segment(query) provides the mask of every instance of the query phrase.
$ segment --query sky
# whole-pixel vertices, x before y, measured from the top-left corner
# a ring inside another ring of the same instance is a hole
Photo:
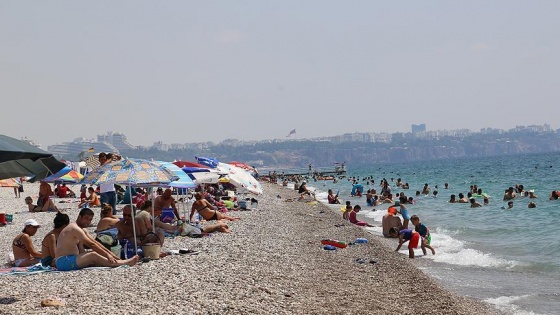
[[[408,132],[413,124],[426,123],[427,130],[496,128],[507,129],[517,126],[549,123],[553,129],[560,128],[558,109],[560,94],[560,18],[560,1],[337,1],[331,0],[283,1],[136,1],[0,1],[0,99],[2,114],[0,133],[17,138],[27,137],[46,147],[80,138],[93,139],[110,131],[124,133],[133,145],[150,145],[157,141],[167,143],[218,142],[228,139],[250,140],[283,139],[295,128],[297,138],[310,138],[356,132]]]

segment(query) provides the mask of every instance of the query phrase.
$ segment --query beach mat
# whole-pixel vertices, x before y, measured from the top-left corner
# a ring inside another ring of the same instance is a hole
[[[0,276],[12,275],[25,276],[30,275],[47,272],[68,272],[66,271],[59,271],[55,268],[48,266],[42,266],[41,264],[37,264],[32,266],[26,267],[16,267],[0,268]],[[127,265],[123,265],[118,267],[88,267],[73,271],[88,270],[107,270],[121,268],[125,268],[130,267]]]

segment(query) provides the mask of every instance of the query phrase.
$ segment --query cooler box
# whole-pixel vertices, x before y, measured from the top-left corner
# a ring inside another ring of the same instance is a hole
[[[163,208],[162,211],[162,213],[159,220],[165,223],[172,223],[175,217],[173,208]]]

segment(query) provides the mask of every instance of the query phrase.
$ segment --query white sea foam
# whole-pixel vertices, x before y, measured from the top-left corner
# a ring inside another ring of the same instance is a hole
[[[443,230],[439,230],[436,232],[431,232],[432,238],[431,245],[436,249],[436,255],[429,255],[425,257],[435,260],[433,261],[457,265],[466,266],[493,267],[509,267],[514,266],[515,262],[504,260],[471,248],[467,247],[465,242],[458,240],[454,238]]]
[[[484,302],[494,305],[499,310],[508,314],[523,315],[537,315],[538,313],[528,311],[520,310],[518,306],[514,304],[514,302],[523,299],[530,297],[530,295],[523,295],[519,296],[501,296],[496,298],[492,298],[484,299]]]

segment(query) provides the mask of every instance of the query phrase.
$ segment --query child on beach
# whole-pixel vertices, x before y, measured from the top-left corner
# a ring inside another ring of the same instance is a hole
[[[360,226],[363,226],[372,227],[374,226],[366,222],[357,220],[357,213],[361,210],[361,206],[359,205],[355,205],[353,209],[350,213],[349,215],[349,219],[350,223]]]
[[[413,215],[410,219],[410,221],[415,227],[415,231],[419,233],[421,237],[421,248],[424,255],[426,255],[426,248],[430,249],[433,255],[435,255],[435,250],[431,247],[430,242],[431,244],[431,236],[428,228],[422,223],[421,223],[419,218],[417,215]]]
[[[420,238],[420,234],[414,230],[410,229],[404,229],[399,231],[395,226],[389,230],[389,235],[394,238],[399,237],[399,244],[396,250],[394,250],[398,252],[402,246],[405,242],[409,242],[408,246],[409,252],[409,258],[414,259],[414,250],[418,245]]]

